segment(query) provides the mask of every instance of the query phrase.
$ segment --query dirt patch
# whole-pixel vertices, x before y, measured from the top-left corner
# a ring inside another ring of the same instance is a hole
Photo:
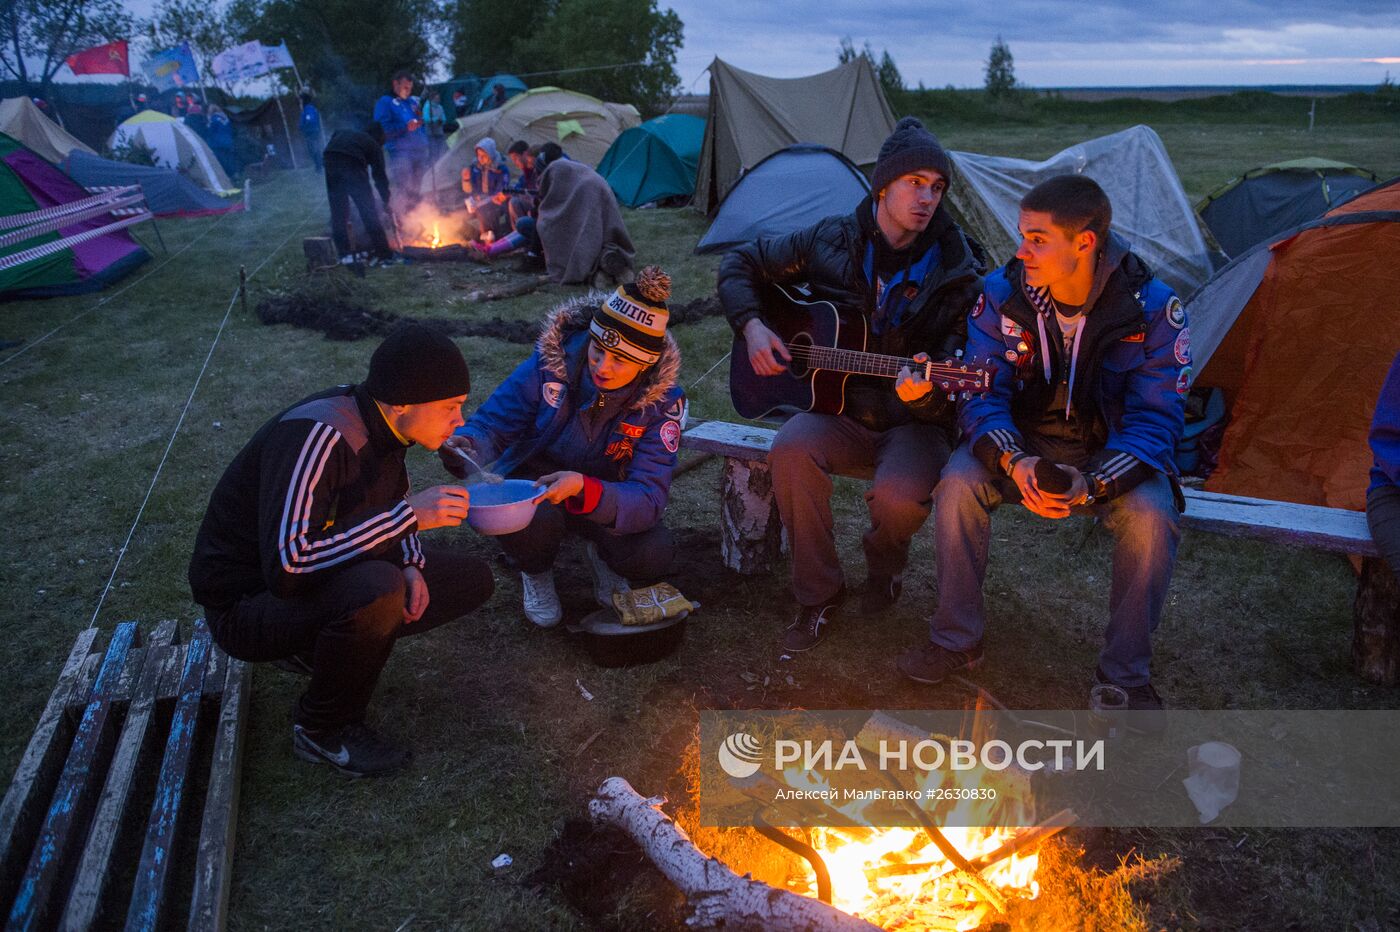
[[[524,883],[532,888],[555,887],[570,906],[588,920],[612,928],[623,903],[629,916],[646,916],[645,925],[651,928],[683,928],[684,898],[625,833],[613,827],[598,827],[590,819],[576,817],[566,820],[559,834],[544,852],[541,866],[525,878]]]
[[[345,341],[384,336],[402,324],[419,323],[438,329],[452,337],[491,337],[512,343],[530,345],[536,341],[539,325],[537,321],[505,320],[497,315],[488,320],[420,319],[371,308],[357,302],[336,297],[314,296],[302,292],[267,297],[256,306],[257,317],[264,325],[287,324],[321,332],[330,340]]]

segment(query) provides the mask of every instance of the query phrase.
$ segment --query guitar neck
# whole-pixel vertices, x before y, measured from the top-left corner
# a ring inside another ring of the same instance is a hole
[[[925,378],[930,378],[941,373],[954,377],[965,374],[965,370],[931,362],[921,362],[911,358],[806,344],[787,343],[788,350],[809,368],[896,379],[901,369],[906,367],[915,372],[923,371]]]

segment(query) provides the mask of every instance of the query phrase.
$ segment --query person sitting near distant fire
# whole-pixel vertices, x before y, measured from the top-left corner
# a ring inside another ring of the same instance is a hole
[[[507,150],[507,155],[517,172],[517,180],[508,185],[506,190],[510,197],[508,204],[510,222],[513,230],[521,217],[534,216],[538,205],[539,181],[536,154],[525,140],[515,140]]]
[[[471,164],[462,169],[461,182],[465,205],[476,221],[479,232],[478,237],[489,241],[510,231],[507,207],[509,197],[510,171],[493,138],[487,136],[478,141],[474,148],[474,158]]]
[[[467,614],[490,598],[495,583],[487,563],[462,551],[421,545],[419,531],[460,525],[470,511],[470,492],[455,483],[411,491],[404,455],[415,443],[436,451],[463,422],[462,409],[471,387],[468,366],[456,344],[440,330],[414,323],[392,332],[372,354],[364,383],[339,386],[303,399],[266,422],[235,457],[214,489],[194,544],[188,575],[194,600],[204,608],[213,640],[231,656],[249,662],[270,662],[310,679],[293,712],[292,744],[295,755],[354,777],[383,775],[405,765],[410,754],[366,724],[366,711],[380,675],[399,637],[425,632]]]
[[[881,146],[870,195],[849,215],[829,217],[806,229],[749,243],[725,255],[718,272],[718,293],[731,326],[744,340],[750,366],[761,377],[785,373],[792,354],[763,318],[766,287],[807,283],[815,300],[826,300],[867,319],[869,351],[903,357],[926,353],[942,359],[962,347],[967,315],[978,295],[983,267],[980,250],[950,217],[942,201],[953,170],[948,153],[917,119],[905,117]],[[932,490],[955,443],[953,406],[925,380],[904,369],[896,380],[856,375],[846,380],[846,408],[839,415],[805,412],[788,419],[779,430],[769,456],[777,507],[791,547],[792,585],[798,609],[779,641],[783,657],[815,648],[849,594],[836,546],[831,501],[833,474],[874,477],[866,497],[871,525],[862,538],[868,575],[860,596],[859,613],[869,617],[891,608],[901,596],[911,539],[929,516]]]
[[[412,209],[420,200],[422,179],[429,169],[430,157],[430,144],[424,124],[420,101],[412,93],[414,80],[407,71],[398,71],[391,80],[392,94],[381,96],[374,107],[373,119],[383,127],[390,174],[393,180],[393,189],[398,200],[396,210],[402,215]]]
[[[1374,412],[1369,439],[1374,461],[1366,497],[1366,511],[1369,528],[1380,553],[1400,582],[1400,355],[1396,355],[1383,385]]]
[[[686,414],[686,399],[678,380],[681,363],[680,349],[667,330],[670,280],[661,270],[651,266],[611,294],[596,292],[561,303],[547,316],[535,349],[440,451],[445,468],[459,476],[468,475],[457,449],[502,476],[536,480],[548,490],[526,529],[497,539],[522,574],[524,615],[537,626],[552,627],[563,618],[563,610],[554,585],[553,566],[566,535],[583,537],[599,606],[612,607],[611,593],[662,578],[670,567],[674,550],[671,534],[662,522]]]
[[[387,213],[391,210],[391,190],[386,172],[383,150],[384,130],[375,120],[367,123],[365,131],[339,130],[333,134],[323,153],[323,162],[331,219],[331,235],[341,262],[348,261],[353,254],[349,226],[349,204],[353,201],[369,239],[373,258],[379,261],[394,260],[369,184],[371,176]]]
[[[959,417],[964,443],[954,452],[934,493],[935,555],[939,601],[930,621],[930,640],[900,656],[897,667],[915,682],[934,683],[982,662],[986,614],[982,590],[987,565],[992,512],[1003,502],[1019,502],[1035,515],[1056,521],[1078,513],[1099,517],[1115,538],[1107,631],[1093,679],[1125,690],[1130,710],[1151,714],[1136,717],[1133,728],[1152,732],[1163,726],[1162,701],[1151,681],[1151,638],[1162,616],[1175,560],[1182,504],[1173,453],[1182,435],[1191,373],[1187,319],[1181,301],[1111,229],[1112,207],[1102,188],[1086,175],[1061,175],[1036,184],[1020,201],[1021,244],[1014,259],[989,276],[969,320],[965,355],[993,366],[992,390],[963,403]]]

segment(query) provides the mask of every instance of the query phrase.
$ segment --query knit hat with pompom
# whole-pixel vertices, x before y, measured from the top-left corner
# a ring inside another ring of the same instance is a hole
[[[634,282],[621,285],[598,306],[590,325],[591,337],[600,345],[614,353],[644,366],[650,366],[658,361],[664,348],[665,332],[669,318],[668,302],[672,280],[659,267],[649,266],[641,270]]]

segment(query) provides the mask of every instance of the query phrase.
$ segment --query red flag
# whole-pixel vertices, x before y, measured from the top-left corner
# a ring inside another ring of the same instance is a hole
[[[86,49],[69,56],[64,60],[74,74],[117,74],[129,76],[128,51],[128,44],[125,39]]]

